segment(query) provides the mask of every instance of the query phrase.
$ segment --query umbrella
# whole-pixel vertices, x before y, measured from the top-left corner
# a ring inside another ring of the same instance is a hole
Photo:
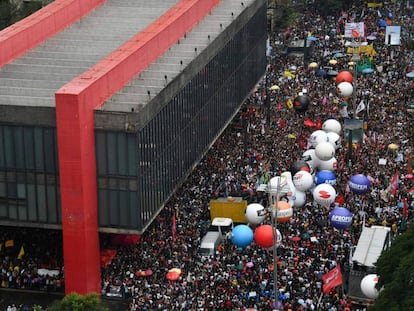
[[[381,19],[378,21],[378,26],[381,27],[386,27],[387,26],[387,22],[385,20]]]
[[[374,70],[371,68],[366,68],[362,70],[362,73],[365,74],[369,74],[373,73]]]
[[[349,64],[347,65],[351,66],[355,65],[355,62],[351,61],[347,63]]]
[[[316,37],[312,36],[308,36],[307,39],[309,41],[317,41],[318,39]]]
[[[330,61],[329,59],[329,64],[334,65],[336,65],[338,61],[335,59],[331,59]]]
[[[309,68],[314,69],[318,67],[318,64],[315,62],[311,62],[308,66]]]
[[[403,177],[406,179],[413,179],[414,175],[409,173],[410,174],[407,174]]]
[[[153,273],[154,272],[150,269],[146,269],[148,270],[145,270],[145,276],[151,276]]]
[[[277,85],[272,85],[270,88],[270,90],[280,90],[280,87]]]
[[[294,242],[298,242],[302,239],[298,236],[295,236],[290,239]]]
[[[414,70],[406,74],[406,77],[410,78],[414,78]]]
[[[180,275],[181,274],[175,271],[170,271],[168,272],[167,272],[166,276],[167,280],[172,281],[177,281],[179,279]]]
[[[367,39],[368,40],[373,41],[377,39],[376,36],[371,35],[366,37]]]
[[[254,266],[254,263],[252,262],[247,262],[246,265],[246,267],[250,268]]]
[[[327,73],[326,70],[322,69],[318,69],[315,74],[318,76],[322,76],[322,77],[326,76]]]
[[[295,139],[296,137],[296,135],[292,134],[288,134],[288,138],[291,139]]]
[[[329,70],[327,73],[328,76],[336,76],[338,73],[338,71],[333,70]]]
[[[338,58],[344,57],[344,54],[340,52],[338,52],[334,54],[333,57]]]
[[[388,149],[393,150],[397,150],[399,147],[397,144],[393,143],[392,143],[388,145]]]

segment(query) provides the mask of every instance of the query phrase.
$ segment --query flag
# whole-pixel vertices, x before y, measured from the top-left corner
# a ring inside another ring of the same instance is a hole
[[[356,109],[356,112],[357,114],[362,111],[366,108],[365,104],[363,100],[361,100]]]
[[[14,245],[14,240],[7,240],[5,243],[5,247],[13,247]]]
[[[407,198],[404,198],[403,201],[403,215],[406,219],[408,216],[408,207]]]
[[[176,238],[176,215],[173,211],[172,220],[172,242],[174,242]]]
[[[17,259],[22,259],[25,253],[24,248],[22,245],[18,254]]]
[[[352,34],[354,38],[359,38],[360,35],[358,31],[354,29],[352,29]]]
[[[391,180],[391,193],[394,198],[396,195],[399,179],[399,174],[398,169],[394,174]]]
[[[323,286],[323,293],[328,293],[334,288],[342,284],[342,274],[340,269],[340,265],[338,264],[337,266],[324,275],[322,276]]]

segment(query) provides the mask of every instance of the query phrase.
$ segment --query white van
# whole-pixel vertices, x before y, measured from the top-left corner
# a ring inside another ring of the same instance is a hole
[[[214,255],[217,248],[220,243],[221,243],[222,239],[222,235],[217,231],[210,231],[206,233],[201,242],[200,249],[200,254],[204,256]]]

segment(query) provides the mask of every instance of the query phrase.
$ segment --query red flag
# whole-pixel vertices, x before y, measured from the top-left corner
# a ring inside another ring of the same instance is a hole
[[[352,29],[352,34],[354,38],[359,38],[360,35],[358,31],[354,29]]]
[[[176,237],[176,217],[175,212],[173,212],[172,219],[172,242],[174,242]]]
[[[404,198],[403,201],[403,215],[406,219],[408,216],[408,207],[407,198]]]
[[[322,276],[323,286],[323,293],[328,293],[334,288],[342,284],[342,275],[339,263],[335,268],[329,271],[329,272]]]
[[[397,170],[391,180],[391,193],[395,198],[397,190],[399,178],[399,173]]]
[[[412,166],[412,152],[410,152],[407,158],[407,174],[411,174],[413,173]]]

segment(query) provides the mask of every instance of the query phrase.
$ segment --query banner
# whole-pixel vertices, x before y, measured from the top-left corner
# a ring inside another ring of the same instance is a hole
[[[344,36],[346,38],[356,38],[365,37],[365,29],[364,22],[347,22],[349,23],[345,23]]]
[[[400,172],[396,171],[393,176],[391,180],[391,193],[394,198],[395,198],[397,190],[399,179],[399,173]]]
[[[323,293],[328,293],[334,288],[342,284],[342,274],[340,269],[340,265],[338,264],[335,268],[329,271],[329,272],[322,276],[323,286]]]

